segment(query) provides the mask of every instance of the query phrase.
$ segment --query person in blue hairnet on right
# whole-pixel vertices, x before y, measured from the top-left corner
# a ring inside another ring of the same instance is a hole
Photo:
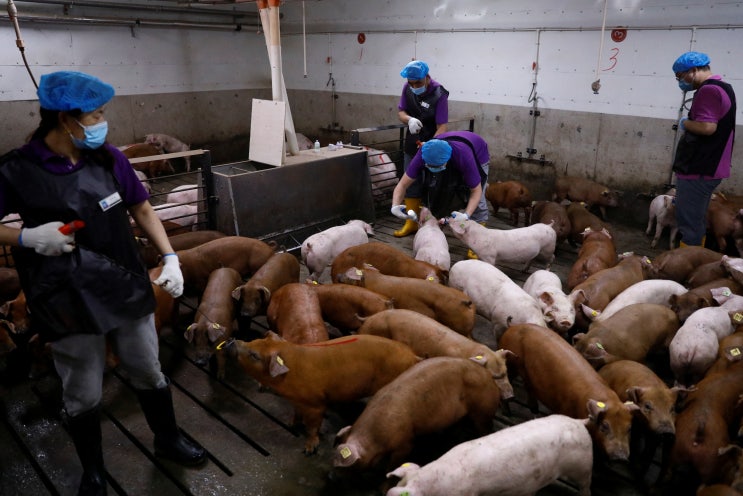
[[[398,106],[398,116],[401,122],[407,126],[404,144],[404,153],[403,170],[406,171],[412,159],[418,151],[419,144],[447,131],[448,113],[448,98],[449,92],[429,75],[429,67],[424,61],[414,60],[405,65],[400,74],[406,80]],[[409,187],[405,201],[407,209],[419,213],[421,202],[421,190],[419,185],[415,182]],[[399,230],[392,233],[397,237],[403,237],[416,232],[419,225],[413,221],[409,221]]]
[[[691,51],[678,56],[672,67],[679,87],[683,92],[696,91],[687,117],[682,117],[679,123],[679,130],[683,133],[678,144],[672,169],[676,174],[676,217],[681,238],[680,246],[704,246],[706,229],[705,217],[713,191],[718,187],[722,180],[730,176],[732,152],[735,134],[736,102],[735,94],[730,84],[722,81],[721,76],[711,73],[709,56],[703,53]]]

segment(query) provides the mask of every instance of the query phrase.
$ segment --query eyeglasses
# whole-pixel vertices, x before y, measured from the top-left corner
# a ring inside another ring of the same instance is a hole
[[[676,81],[680,81],[681,79],[685,78],[687,74],[691,71],[691,69],[683,72],[678,73],[677,72],[675,77]]]

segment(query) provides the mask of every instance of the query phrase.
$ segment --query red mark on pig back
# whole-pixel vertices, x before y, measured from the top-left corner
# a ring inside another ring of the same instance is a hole
[[[332,341],[327,341],[316,343],[305,344],[302,346],[307,346],[311,347],[314,346],[330,346],[346,344],[354,342],[359,338],[351,336],[346,338],[339,338]]]

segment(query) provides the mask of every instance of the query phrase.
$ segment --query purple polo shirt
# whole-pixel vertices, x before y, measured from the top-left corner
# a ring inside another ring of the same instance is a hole
[[[454,141],[448,141],[452,148],[452,155],[448,162],[447,167],[453,167],[461,173],[465,184],[470,188],[474,188],[481,183],[481,177],[477,167],[477,163],[472,153],[472,149],[465,143]],[[466,139],[473,145],[477,159],[480,164],[488,164],[490,157],[487,143],[483,138],[476,134],[468,131],[453,131],[439,134],[435,139],[443,139],[449,136],[458,136]],[[405,174],[416,180],[425,166],[420,148],[412,160]]]
[[[128,159],[120,150],[108,144],[103,144],[114,157],[114,163],[113,172],[119,184],[119,192],[125,205],[129,207],[140,203],[148,199],[149,195],[137,177]],[[48,148],[42,138],[25,144],[20,148],[24,154],[41,164],[48,171],[55,174],[62,174],[76,170],[81,167],[85,160],[84,158],[77,164],[72,164],[68,158],[57,155]],[[18,210],[16,205],[9,204],[5,190],[6,186],[0,177],[0,218],[10,213],[16,213]]]
[[[692,106],[689,112],[689,119],[694,121],[718,123],[721,120],[731,107],[731,102],[726,92],[718,86],[710,85],[705,85],[695,91]],[[724,151],[714,175],[711,179],[722,179],[730,177],[733,142],[733,133],[729,137]],[[698,179],[701,175],[692,175],[676,174],[679,179]],[[717,75],[712,75],[709,79],[722,80],[721,76]]]
[[[448,122],[448,95],[442,94],[436,104],[435,121],[437,126]],[[408,111],[407,106],[406,92],[409,84],[406,82],[403,87],[400,100],[398,104],[398,110]],[[423,95],[428,95],[441,85],[432,78]]]

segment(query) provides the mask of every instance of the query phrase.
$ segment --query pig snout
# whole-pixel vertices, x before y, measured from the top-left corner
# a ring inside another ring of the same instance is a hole
[[[513,388],[509,381],[507,377],[503,376],[505,377],[499,378],[495,378],[495,382],[498,387],[500,391],[502,400],[508,400],[514,397],[514,393]]]
[[[653,429],[656,433],[661,435],[665,438],[666,437],[675,438],[675,426],[673,422],[669,420],[665,420],[658,423],[657,427]]]

